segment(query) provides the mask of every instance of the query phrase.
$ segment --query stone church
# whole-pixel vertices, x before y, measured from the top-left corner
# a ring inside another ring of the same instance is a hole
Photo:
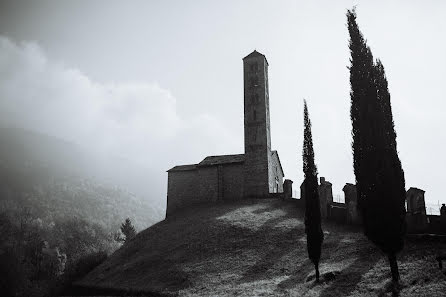
[[[284,174],[277,151],[271,149],[269,100],[268,71],[268,63],[266,57],[258,51],[254,51],[243,59],[244,93],[244,139],[245,153],[234,155],[208,156],[196,164],[175,166],[168,171],[167,216],[179,209],[197,203],[224,200],[236,200],[246,198],[262,198],[274,196],[283,192],[283,182]]]

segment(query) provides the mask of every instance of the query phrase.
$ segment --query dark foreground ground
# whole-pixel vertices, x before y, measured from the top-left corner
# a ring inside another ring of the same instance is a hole
[[[206,205],[184,211],[141,232],[77,284],[77,294],[122,294],[128,289],[133,294],[147,292],[149,296],[171,295],[192,296],[392,296],[392,286],[390,280],[390,271],[385,258],[375,247],[366,240],[360,231],[350,227],[324,222],[323,227],[325,235],[320,269],[323,281],[315,285],[313,266],[307,258],[306,243],[302,213],[293,201],[269,200],[249,200],[240,202]],[[438,252],[446,253],[446,243],[423,239],[408,240],[398,259],[402,283],[398,289],[399,296],[446,296],[446,276],[439,269],[435,258]]]

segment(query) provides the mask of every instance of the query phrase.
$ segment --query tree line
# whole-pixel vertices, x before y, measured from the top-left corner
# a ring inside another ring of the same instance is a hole
[[[396,256],[403,248],[406,229],[405,211],[405,199],[406,195],[404,173],[397,152],[396,135],[392,113],[388,84],[383,64],[379,59],[374,59],[372,52],[358,26],[355,8],[347,11],[347,25],[350,37],[349,46],[351,56],[350,61],[350,95],[351,103],[350,116],[352,124],[352,147],[354,172],[356,180],[358,209],[362,218],[362,225],[365,236],[387,255],[389,263],[393,282],[397,284],[400,279]],[[307,237],[307,245],[308,255],[315,267],[316,281],[319,281],[319,267],[323,238],[317,177],[317,169],[315,163],[310,120],[306,101],[304,101],[304,137],[302,154],[303,158],[305,205],[305,230]]]
[[[3,296],[58,296],[69,290],[72,282],[81,278],[94,268],[106,260],[109,255],[136,235],[136,231],[128,217],[118,231],[111,233],[99,225],[79,218],[72,218],[47,224],[33,213],[27,206],[16,212],[11,210],[5,211],[0,211],[0,291]]]

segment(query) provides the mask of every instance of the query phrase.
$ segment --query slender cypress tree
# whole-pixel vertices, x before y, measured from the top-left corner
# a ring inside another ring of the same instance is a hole
[[[355,9],[347,12],[348,27],[350,35],[351,64],[350,69],[351,98],[352,142],[354,169],[357,185],[358,203],[362,216],[365,235],[388,256],[393,281],[399,281],[399,276],[396,255],[403,247],[405,230],[405,186],[404,175],[397,152],[396,139],[390,101],[390,95],[383,65],[380,60],[374,62],[372,53],[357,25]]]
[[[303,157],[304,186],[305,192],[305,230],[307,237],[307,248],[309,257],[315,267],[316,281],[319,282],[319,264],[321,253],[321,248],[323,240],[323,234],[321,224],[321,220],[320,203],[318,191],[317,170],[314,159],[314,154],[310,120],[306,101],[304,99],[304,126]]]

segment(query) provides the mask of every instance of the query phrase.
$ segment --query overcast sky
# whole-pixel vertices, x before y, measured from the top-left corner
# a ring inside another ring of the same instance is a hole
[[[168,180],[165,171],[175,165],[196,163],[209,155],[243,153],[243,91],[242,58],[255,49],[266,55],[269,63],[271,125],[272,148],[278,150],[286,177],[294,181],[294,190],[302,183],[303,98],[307,99],[312,122],[315,156],[319,174],[332,182],[334,195],[341,194],[343,185],[354,182],[351,148],[351,140],[348,32],[346,26],[346,10],[357,4],[358,23],[375,57],[382,60],[388,78],[399,152],[406,179],[406,188],[417,187],[425,190],[427,203],[446,202],[446,196],[443,190],[443,169],[446,164],[445,146],[446,106],[445,100],[446,72],[446,1],[165,1],[11,1],[0,1],[0,116],[2,122],[36,130],[105,152],[130,158],[155,169]]]

